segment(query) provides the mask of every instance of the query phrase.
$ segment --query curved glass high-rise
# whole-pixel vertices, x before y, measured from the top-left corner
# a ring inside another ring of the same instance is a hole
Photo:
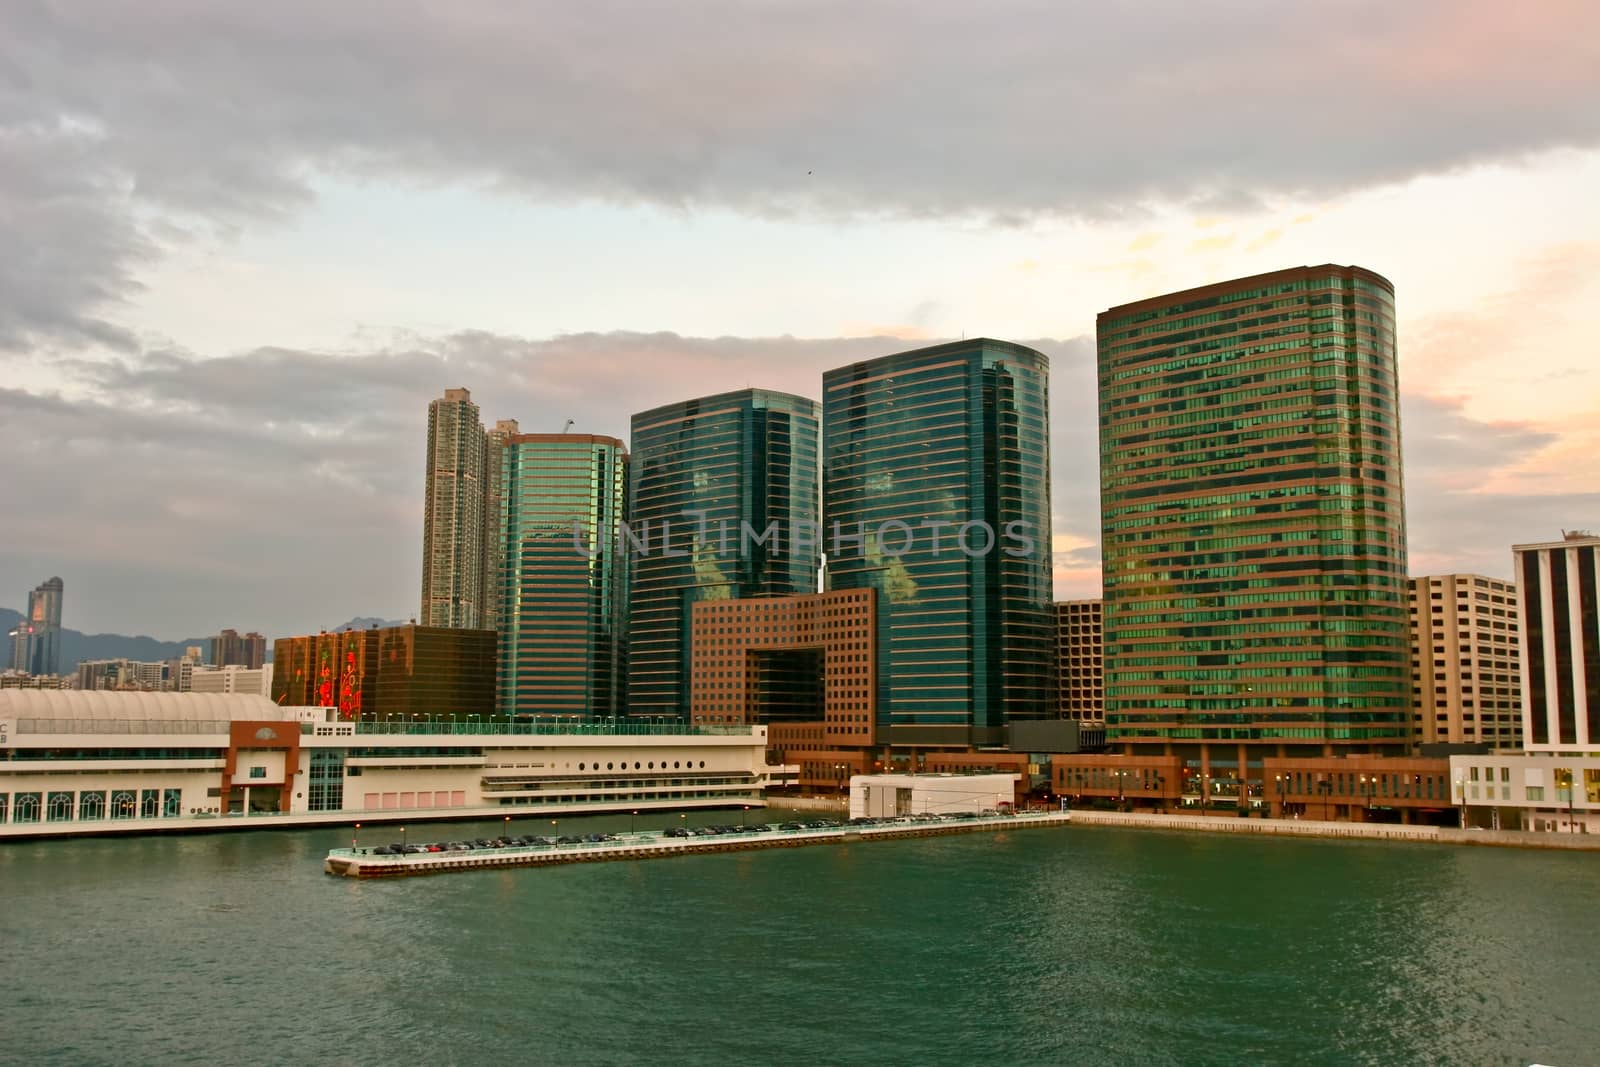
[[[878,738],[883,743],[953,745],[999,742],[1008,720],[1053,717],[1055,703],[1047,357],[1022,345],[980,338],[895,354],[835,369],[824,374],[824,541],[831,589],[871,587],[877,590]]]
[[[630,575],[627,708],[630,715],[687,719],[689,712],[689,661],[694,601],[815,592],[817,567],[819,407],[814,400],[766,390],[746,389],[666,405],[632,416],[628,522]]]
[[[500,715],[519,717],[610,718],[620,713],[628,562],[617,541],[626,493],[628,454],[622,441],[610,437],[571,433],[506,434],[499,450],[499,549],[498,704]]]
[[[1228,777],[1261,789],[1260,757],[1394,751],[1410,739],[1406,551],[1393,292],[1387,279],[1359,267],[1324,265],[1289,269],[1136,301],[1099,314],[1098,328],[1104,591],[1105,707],[1109,742],[1125,750],[1185,756],[1185,790],[1203,796],[1205,776]]]

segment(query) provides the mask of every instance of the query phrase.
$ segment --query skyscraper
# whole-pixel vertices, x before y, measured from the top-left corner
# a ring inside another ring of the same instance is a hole
[[[817,566],[819,409],[815,401],[782,393],[748,389],[666,405],[633,416],[628,519],[634,542],[630,567],[628,666],[628,713],[688,719],[692,603],[704,600],[815,592]],[[812,540],[792,544],[797,530]]]
[[[1181,755],[1186,784],[1213,775],[1236,777],[1259,796],[1262,757],[1400,752],[1410,734],[1406,550],[1392,285],[1362,267],[1323,266],[1294,268],[1137,301],[1102,312],[1097,323],[1100,419],[1107,742],[1127,753]]]
[[[425,500],[421,623],[426,626],[479,629],[485,622],[486,542],[486,515],[487,437],[468,389],[449,389],[429,406]]]
[[[520,431],[518,421],[512,420],[497,420],[493,429],[487,431],[485,437],[485,466],[484,470],[485,504],[483,563],[484,584],[483,611],[480,626],[485,629],[499,631],[502,588],[502,570],[505,560],[505,547],[502,540],[502,460],[506,442]]]
[[[14,669],[37,675],[58,675],[60,671],[60,636],[64,585],[61,577],[51,577],[30,592],[25,616],[10,634],[12,650],[11,662]]]
[[[610,717],[621,711],[627,560],[618,541],[627,490],[627,451],[622,441],[610,437],[563,433],[506,435],[502,443],[499,490],[501,535],[500,596],[498,708],[500,715]]]
[[[1012,343],[980,338],[896,354],[835,369],[824,374],[824,538],[831,589],[877,589],[877,710],[880,742],[961,746],[1002,741],[1006,721],[1055,716],[1047,357]]]
[[[1522,631],[1523,742],[1529,752],[1590,753],[1600,742],[1600,537],[1572,531],[1562,541],[1514,546]]]

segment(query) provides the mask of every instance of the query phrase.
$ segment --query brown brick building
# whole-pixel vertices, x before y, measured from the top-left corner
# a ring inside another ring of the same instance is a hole
[[[1093,599],[1059,602],[1055,604],[1057,640],[1058,702],[1058,717],[1083,722],[1104,723],[1104,677],[1103,600]]]

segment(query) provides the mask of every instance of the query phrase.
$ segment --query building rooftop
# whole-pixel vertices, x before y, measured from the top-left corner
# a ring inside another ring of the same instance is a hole
[[[129,692],[94,690],[0,689],[0,721],[15,721],[20,719],[137,720],[161,720],[179,722],[211,722],[253,720],[284,721],[296,719],[298,710],[279,706],[263,696],[252,694],[153,692]]]

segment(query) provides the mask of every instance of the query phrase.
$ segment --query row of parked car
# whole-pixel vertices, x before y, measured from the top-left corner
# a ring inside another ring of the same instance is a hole
[[[924,813],[887,817],[859,817],[850,819],[849,824],[855,826],[933,823],[952,821],[968,821],[984,818],[1008,816],[1013,812],[989,809],[981,812],[968,811],[945,813]]]
[[[790,832],[806,830],[837,828],[837,823],[817,820],[808,822],[785,822],[775,825],[761,823],[739,826],[720,824],[692,828],[686,827],[673,827],[663,831],[663,836],[675,838],[686,838],[732,834],[764,833],[778,831]]]
[[[550,847],[561,845],[612,842],[620,839],[614,834],[593,833],[585,835],[499,837],[494,839],[480,838],[469,840],[413,844],[395,842],[370,849],[370,855],[405,855],[469,851],[518,847]]]

